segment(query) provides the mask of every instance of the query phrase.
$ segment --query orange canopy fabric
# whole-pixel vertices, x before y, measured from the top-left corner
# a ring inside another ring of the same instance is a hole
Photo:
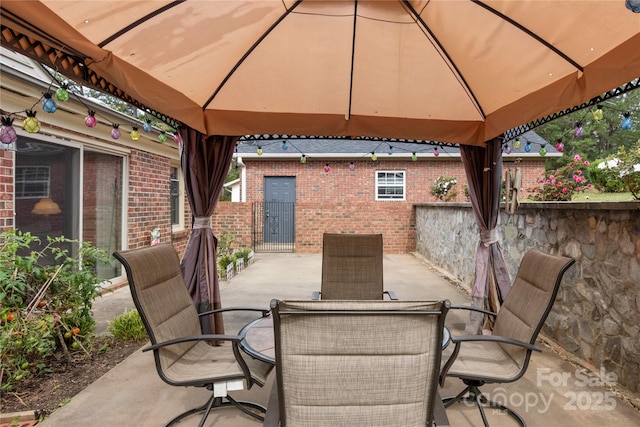
[[[1,1],[2,25],[78,54],[90,68],[145,105],[170,116],[207,135],[273,134],[390,137],[481,145],[509,129],[581,103],[640,76],[640,15],[625,8],[624,0],[543,0],[493,1],[447,0],[238,0],[133,1]]]

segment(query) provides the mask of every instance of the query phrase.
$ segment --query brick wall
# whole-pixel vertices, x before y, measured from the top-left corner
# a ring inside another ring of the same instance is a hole
[[[14,195],[14,183],[13,178],[14,174],[13,170],[14,160],[13,162],[14,155],[12,151],[0,150],[0,231],[2,231],[14,228],[14,207],[13,203]]]
[[[322,232],[383,233],[385,253],[403,253],[414,251],[416,247],[414,204],[437,201],[430,193],[432,183],[439,175],[458,178],[458,194],[454,201],[465,201],[463,186],[467,183],[462,163],[459,158],[413,162],[409,160],[389,160],[380,155],[375,163],[367,159],[354,161],[355,170],[349,170],[350,160],[308,161],[305,165],[293,160],[268,160],[242,159],[247,167],[246,203],[219,202],[214,213],[213,226],[215,235],[234,234],[234,248],[252,247],[253,202],[262,202],[264,197],[264,176],[288,176],[296,178],[295,251],[302,253],[316,253],[322,250]],[[375,172],[379,170],[402,170],[406,172],[406,201],[375,201]],[[519,167],[522,171],[524,189],[533,186],[544,173],[544,160],[522,162],[506,161],[503,169]],[[328,162],[330,169],[329,173],[323,170]]]

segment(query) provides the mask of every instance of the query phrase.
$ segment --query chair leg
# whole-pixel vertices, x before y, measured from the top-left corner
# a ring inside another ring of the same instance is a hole
[[[212,393],[211,397],[202,405],[180,414],[168,422],[164,427],[170,427],[189,416],[198,413],[203,412],[203,416],[199,422],[198,427],[202,427],[204,424],[211,410],[222,407],[235,406],[243,412],[261,421],[265,418],[247,408],[253,408],[264,414],[267,409],[263,406],[253,402],[243,401],[238,401],[228,396],[224,397],[215,397]]]
[[[454,397],[447,397],[442,400],[445,408],[447,408],[457,402],[472,402],[477,406],[483,421],[484,427],[490,427],[483,407],[486,406],[505,412],[517,421],[520,426],[526,427],[526,424],[523,418],[515,411],[505,406],[489,400],[484,395],[479,388],[485,382],[467,380],[463,382],[468,386],[464,390]]]

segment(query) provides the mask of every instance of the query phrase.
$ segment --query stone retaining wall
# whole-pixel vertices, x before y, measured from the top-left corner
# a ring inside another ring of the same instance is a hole
[[[567,271],[556,302],[543,330],[543,334],[593,367],[616,373],[619,384],[633,392],[640,392],[640,202],[613,203],[546,203],[523,203],[513,216],[502,211],[498,229],[506,261],[512,278],[524,253],[533,248],[550,253],[571,256],[577,263]],[[473,280],[476,248],[478,243],[477,228],[470,203],[434,203],[416,205],[416,250],[469,288]]]

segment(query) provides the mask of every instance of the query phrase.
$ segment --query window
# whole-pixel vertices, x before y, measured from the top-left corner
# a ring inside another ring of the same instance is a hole
[[[376,171],[376,200],[405,200],[405,171]]]
[[[178,167],[171,167],[170,184],[170,194],[171,216],[171,222],[173,226],[179,224],[179,188]]]
[[[49,197],[50,189],[50,166],[17,166],[15,176],[15,196],[19,199],[38,198]]]
[[[182,189],[182,183],[180,179],[180,168],[172,165],[170,175],[170,199],[171,219],[172,229],[179,229],[184,227],[184,221],[183,217],[184,207],[184,202],[181,196],[183,194]]]

